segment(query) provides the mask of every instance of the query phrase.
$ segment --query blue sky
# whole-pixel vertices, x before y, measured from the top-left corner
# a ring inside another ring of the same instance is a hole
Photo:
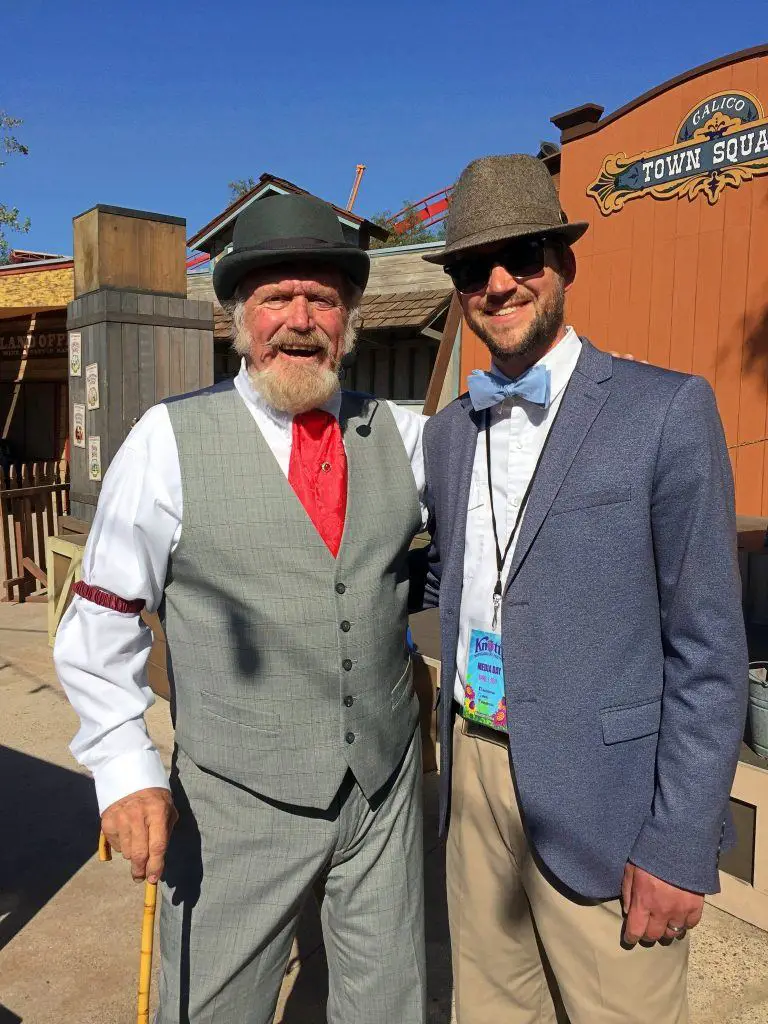
[[[558,140],[550,116],[586,101],[599,102],[609,111],[668,78],[708,60],[767,40],[767,0],[640,3],[484,0],[322,0],[281,3],[120,0],[4,0],[0,21],[3,37],[0,108],[25,120],[19,135],[31,151],[0,168],[0,199],[33,218],[30,235],[11,237],[16,246],[71,253],[71,218],[99,202],[185,216],[190,235],[228,204],[227,181],[270,171],[344,206],[358,161],[368,165],[355,212],[367,215],[420,198],[451,183],[471,158],[491,152],[535,151],[541,139]]]

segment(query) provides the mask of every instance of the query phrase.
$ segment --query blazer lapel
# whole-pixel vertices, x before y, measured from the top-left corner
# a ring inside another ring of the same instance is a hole
[[[611,357],[593,347],[586,338],[582,338],[582,351],[564,395],[530,495],[512,560],[506,586],[510,585],[520,568],[543,523],[588,432],[610,393],[609,387],[604,382],[610,379],[612,371]]]

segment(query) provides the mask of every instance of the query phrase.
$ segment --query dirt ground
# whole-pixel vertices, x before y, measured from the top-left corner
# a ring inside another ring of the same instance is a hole
[[[67,746],[76,729],[76,719],[56,682],[47,641],[46,606],[1,604],[0,609],[0,927],[0,1024],[133,1024],[143,889],[131,882],[126,866],[120,859],[101,865],[96,856],[98,819],[92,783],[71,758]],[[694,932],[690,972],[691,1024],[768,1024],[768,934],[708,906],[702,925]],[[436,777],[428,776],[426,790],[426,858],[430,1024],[448,1024],[451,1020],[451,971],[443,883],[442,848],[435,836]],[[317,914],[306,914],[285,981],[276,1021],[285,1024],[323,1024],[326,974]],[[172,735],[167,704],[160,702],[148,714],[149,727],[166,760],[171,755]]]

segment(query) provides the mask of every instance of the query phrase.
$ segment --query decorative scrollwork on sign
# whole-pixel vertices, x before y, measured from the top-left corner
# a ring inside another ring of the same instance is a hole
[[[603,213],[608,214],[621,210],[627,198],[633,198],[635,194],[627,190],[622,191],[616,190],[616,178],[634,162],[623,153],[606,157],[598,177],[587,190],[587,194],[593,197],[597,202]]]
[[[607,156],[595,180],[586,190],[606,217],[619,211],[630,201],[648,195],[660,200],[685,197],[692,201],[701,194],[713,206],[727,187],[737,188],[755,177],[768,174],[768,119],[764,118],[762,104],[750,93],[730,92],[708,97],[687,114],[678,131],[676,144],[669,148],[628,157],[624,152]]]

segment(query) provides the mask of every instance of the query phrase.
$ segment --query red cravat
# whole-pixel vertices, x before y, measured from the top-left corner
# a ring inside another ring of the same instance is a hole
[[[288,479],[317,530],[334,557],[338,554],[344,527],[347,499],[347,461],[339,423],[329,412],[312,410],[293,417],[292,444]]]

